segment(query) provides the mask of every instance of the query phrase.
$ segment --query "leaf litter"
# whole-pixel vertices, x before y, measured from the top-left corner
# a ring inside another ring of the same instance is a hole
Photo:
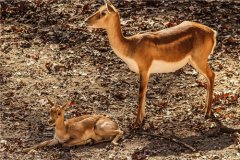
[[[215,51],[208,61],[216,74],[213,108],[215,116],[229,129],[218,127],[212,119],[205,120],[200,109],[204,104],[206,92],[206,81],[188,65],[175,73],[153,75],[150,79],[146,105],[146,119],[141,131],[132,131],[129,127],[134,120],[137,106],[139,77],[130,71],[127,67],[112,51],[107,40],[106,32],[98,30],[90,34],[83,23],[85,18],[93,13],[103,2],[98,1],[32,0],[22,0],[20,1],[0,1],[1,9],[0,54],[1,58],[0,65],[1,104],[0,139],[0,159],[123,159],[239,159],[239,134],[227,131],[240,128],[239,95],[239,74],[240,46],[239,13],[240,3],[236,1],[210,1],[206,0],[200,1],[132,1],[112,1],[120,12],[124,36],[129,36],[140,32],[155,31],[176,25],[185,20],[197,21],[207,25],[218,31],[217,44]],[[47,96],[55,100],[60,104],[70,99],[74,101],[67,113],[66,118],[86,114],[102,114],[113,118],[126,132],[120,146],[112,147],[107,143],[91,146],[82,146],[71,148],[64,148],[58,146],[41,149],[28,154],[20,153],[21,148],[29,146],[52,137],[53,129],[47,124],[49,105],[45,103]],[[181,145],[186,143],[198,151],[195,152]],[[178,144],[170,139],[176,138],[183,144]],[[157,137],[160,135],[167,136],[170,140]],[[146,132],[152,135],[139,134]]]

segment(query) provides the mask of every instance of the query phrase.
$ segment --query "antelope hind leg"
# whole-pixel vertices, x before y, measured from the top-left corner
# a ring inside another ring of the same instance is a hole
[[[83,140],[81,139],[73,139],[71,140],[70,140],[62,144],[64,145],[61,146],[68,147],[79,145],[85,145],[92,142],[92,139]]]
[[[118,141],[123,135],[123,131],[119,130],[116,130],[113,132],[117,133],[115,137],[113,139],[111,143],[115,145],[118,145]]]

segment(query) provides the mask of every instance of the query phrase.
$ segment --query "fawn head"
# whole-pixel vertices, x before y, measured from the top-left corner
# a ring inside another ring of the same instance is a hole
[[[64,121],[64,116],[65,110],[68,105],[69,102],[62,106],[57,105],[50,100],[48,98],[48,102],[51,106],[50,113],[49,124],[51,124],[55,126],[55,124],[58,119],[63,119]]]
[[[116,16],[119,16],[118,13],[117,9],[113,6],[109,0],[103,0],[105,1],[105,5],[101,6],[97,12],[96,12],[85,20],[86,25],[91,29],[92,28],[101,28],[105,29],[109,26],[115,25],[111,23],[115,18],[116,20]]]

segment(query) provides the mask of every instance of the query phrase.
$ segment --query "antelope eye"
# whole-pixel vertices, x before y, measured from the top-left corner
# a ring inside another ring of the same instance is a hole
[[[105,16],[106,14],[106,12],[104,10],[102,13],[101,11],[101,16]]]
[[[61,112],[59,112],[58,115],[59,117],[61,114]]]

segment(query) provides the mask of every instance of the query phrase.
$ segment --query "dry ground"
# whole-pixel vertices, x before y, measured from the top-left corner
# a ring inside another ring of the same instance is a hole
[[[240,129],[239,81],[240,73],[239,63],[240,59],[240,3],[236,1],[189,1],[185,0],[175,1],[113,1],[114,5],[118,8],[121,14],[123,31],[125,36],[135,34],[141,31],[155,31],[178,24],[185,20],[197,21],[207,25],[218,31],[218,42],[214,53],[209,60],[209,64],[216,74],[213,109],[218,121],[204,118],[200,109],[204,103],[206,94],[205,80],[188,65],[175,73],[152,75],[149,83],[145,122],[141,130],[131,130],[130,125],[135,118],[138,96],[139,78],[137,74],[131,72],[127,67],[112,51],[107,40],[106,32],[98,30],[93,33],[89,33],[81,22],[101,5],[103,1],[53,0],[20,1],[7,0],[1,1],[0,60],[0,100],[1,104],[0,113],[0,159],[48,159],[160,159],[240,159],[239,138],[233,129]],[[75,100],[75,105],[68,110],[66,118],[88,113],[93,114],[103,114],[113,118],[126,133],[118,146],[112,146],[108,143],[67,148],[59,146],[45,148],[37,150],[28,154],[22,153],[21,149],[51,138],[53,134],[53,128],[46,123],[49,116],[49,106],[46,101],[47,97],[61,104],[70,99]],[[190,145],[198,151],[194,152],[187,147],[183,143]],[[177,144],[173,139],[182,142]]]

